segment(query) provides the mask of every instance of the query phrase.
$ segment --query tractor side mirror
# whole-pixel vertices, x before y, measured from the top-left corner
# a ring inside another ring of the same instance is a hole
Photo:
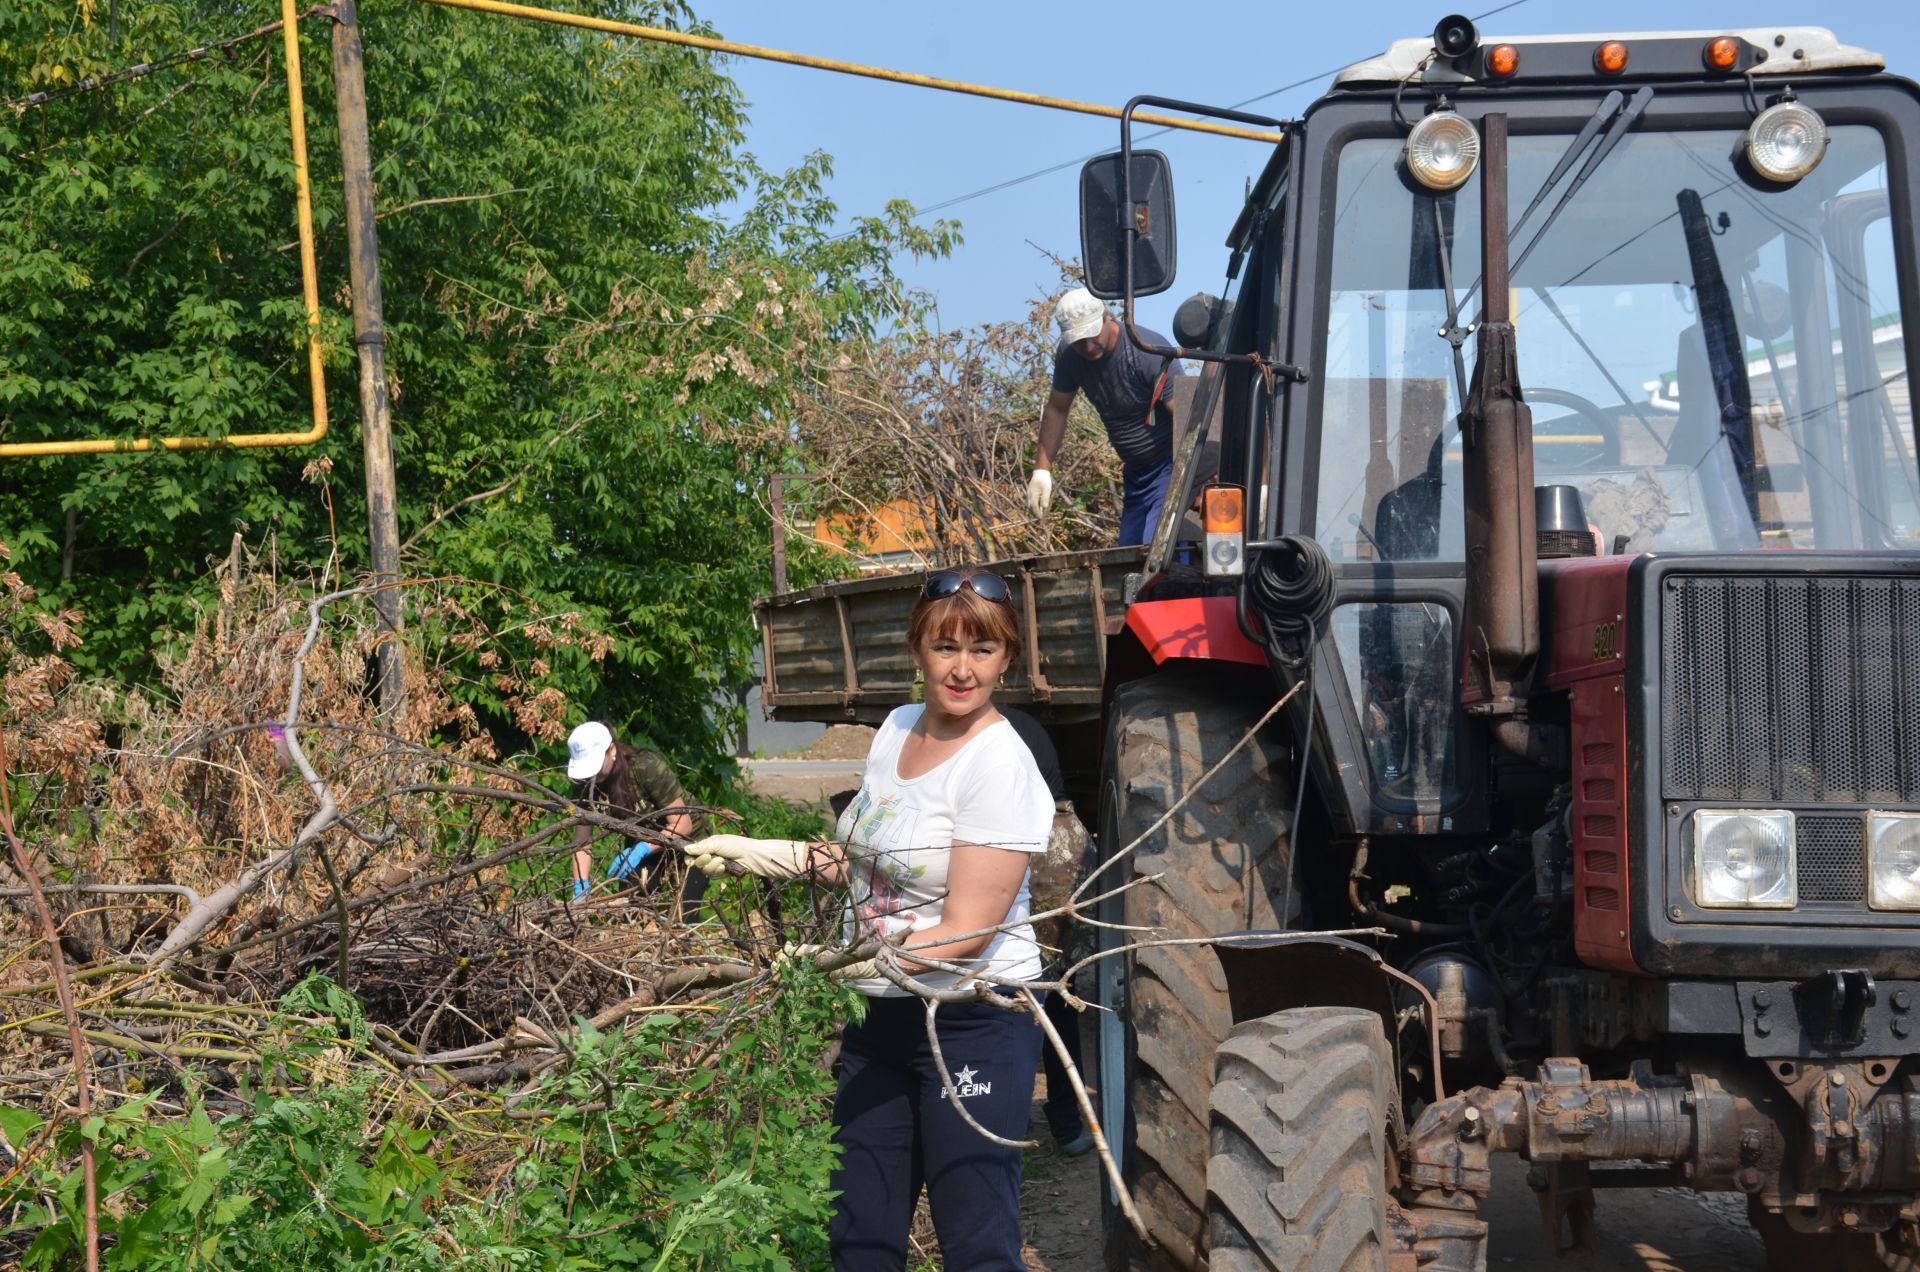
[[[1176,271],[1176,240],[1171,168],[1163,152],[1136,149],[1131,155],[1131,190],[1123,179],[1122,157],[1118,152],[1093,158],[1083,167],[1080,183],[1081,247],[1088,291],[1102,300],[1119,299],[1128,292],[1127,262],[1131,253],[1131,294],[1135,297],[1151,296],[1171,287]]]

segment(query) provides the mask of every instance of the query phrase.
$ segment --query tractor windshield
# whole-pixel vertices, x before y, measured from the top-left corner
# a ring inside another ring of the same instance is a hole
[[[1739,130],[1631,133],[1570,202],[1512,281],[1521,379],[1534,414],[1536,482],[1576,485],[1604,550],[1913,547],[1920,538],[1920,500],[1883,136],[1868,125],[1841,125],[1821,165],[1792,189],[1762,189],[1738,167]],[[1338,560],[1459,560],[1463,557],[1457,372],[1448,340],[1449,287],[1458,301],[1480,275],[1479,178],[1447,195],[1417,192],[1402,175],[1398,138],[1351,142],[1339,156],[1324,378],[1316,533]],[[1567,134],[1513,136],[1509,196],[1517,211],[1568,146]],[[1512,246],[1516,260],[1541,222],[1537,217]]]

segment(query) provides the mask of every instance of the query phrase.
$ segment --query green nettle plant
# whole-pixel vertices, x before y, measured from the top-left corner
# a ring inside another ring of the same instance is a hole
[[[730,691],[746,680],[754,640],[749,603],[770,577],[765,478],[795,461],[790,420],[839,340],[865,335],[903,309],[888,263],[897,250],[943,254],[958,240],[951,223],[918,228],[898,204],[834,237],[826,155],[774,174],[741,150],[745,104],[709,55],[414,4],[370,5],[362,12],[404,560],[410,576],[460,579],[472,598],[526,613],[571,613],[612,641],[604,655],[543,658],[536,675],[572,706],[653,736],[712,778],[722,768]],[[281,39],[273,32],[217,56],[0,115],[0,440],[239,433],[304,428],[309,421]],[[327,24],[323,14],[300,24],[333,430],[317,447],[7,461],[0,534],[45,605],[84,612],[91,639],[75,656],[79,672],[145,684],[211,596],[205,567],[239,536],[265,554],[350,575],[367,562],[358,417]],[[272,1],[119,5],[114,34],[93,0],[22,0],[0,7],[0,81],[9,93],[68,90],[94,76],[244,32],[280,17]],[[511,743],[530,731],[490,668],[475,660],[462,681],[465,700]],[[590,0],[573,8],[658,25],[699,26],[675,0]]]
[[[446,1220],[456,1246],[489,1252],[472,1266],[552,1266],[546,1256],[582,1233],[592,1233],[590,1266],[650,1269],[716,1267],[768,1270],[825,1266],[825,1228],[834,1195],[828,1186],[835,1156],[825,1119],[833,1084],[819,1058],[848,1008],[848,995],[815,973],[782,970],[783,988],[750,1018],[652,1016],[623,1036],[584,1033],[569,1068],[540,1092],[551,1120],[535,1148],[515,1169],[504,1214],[463,1209]],[[706,1053],[703,1063],[689,1070],[681,1061],[692,1050]]]
[[[0,1241],[30,1233],[21,1266],[49,1270],[72,1266],[82,1239],[79,1169],[71,1167],[82,1136],[95,1144],[102,1198],[103,1267],[113,1270],[266,1268],[337,1269],[802,1269],[823,1266],[834,1154],[826,1119],[833,1084],[818,1058],[849,1006],[847,991],[810,969],[781,968],[774,986],[754,1008],[655,1013],[622,1033],[581,1030],[568,1065],[514,1105],[514,1113],[424,1100],[377,1064],[358,1002],[317,975],[281,1001],[280,1042],[241,1093],[242,1111],[211,1117],[198,1087],[187,1092],[185,1116],[160,1116],[177,1102],[150,1092],[87,1118],[49,1127],[31,1110],[0,1104],[0,1134],[25,1150],[51,1132],[55,1153],[30,1152],[0,1190]]]

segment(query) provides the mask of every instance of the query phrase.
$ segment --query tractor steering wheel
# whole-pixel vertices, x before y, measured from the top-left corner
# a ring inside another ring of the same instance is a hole
[[[1528,402],[1568,407],[1593,426],[1599,438],[1596,449],[1589,453],[1584,451],[1576,452],[1580,457],[1562,466],[1574,468],[1618,468],[1620,461],[1620,441],[1618,421],[1604,412],[1599,406],[1583,396],[1560,389],[1528,387],[1523,390],[1523,397]],[[1536,453],[1541,438],[1536,429]],[[1583,441],[1567,445],[1594,445]]]

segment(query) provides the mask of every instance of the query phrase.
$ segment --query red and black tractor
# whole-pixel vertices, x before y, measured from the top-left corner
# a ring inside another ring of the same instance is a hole
[[[1122,149],[1082,173],[1083,250],[1092,289],[1126,306],[1172,284],[1173,179],[1163,155],[1133,148],[1133,107],[1151,105],[1274,127],[1282,136],[1228,238],[1227,287],[1181,306],[1173,353],[1203,366],[1192,429],[1123,631],[1110,644],[1098,835],[1107,948],[1142,944],[1099,965],[1101,1111],[1148,1239],[1110,1215],[1113,1267],[1464,1270],[1485,1267],[1487,1197],[1495,1153],[1530,1163],[1529,1179],[1563,1240],[1591,1223],[1593,1189],[1678,1186],[1744,1194],[1776,1267],[1810,1253],[1832,1267],[1910,1267],[1920,1248],[1920,474],[1904,316],[1920,297],[1920,91],[1876,56],[1814,28],[1485,39],[1460,18],[1351,68],[1297,121],[1137,98],[1123,120]]]

